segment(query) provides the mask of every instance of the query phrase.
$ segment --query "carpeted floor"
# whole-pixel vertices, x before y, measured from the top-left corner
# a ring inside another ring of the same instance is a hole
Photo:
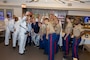
[[[37,47],[34,47],[34,46],[28,46],[26,48],[27,51],[25,53],[24,55],[20,55],[20,54],[18,54],[18,46],[15,49],[12,48],[12,45],[11,42],[10,42],[10,45],[9,46],[6,46],[4,45],[4,42],[0,43],[0,60],[48,60],[48,56],[43,54],[43,50],[42,49],[39,49]],[[84,52],[82,50],[79,50],[79,58],[80,58],[80,60],[90,60],[90,53],[89,52],[85,51]],[[59,50],[59,52],[55,55],[55,60],[62,60],[63,57],[63,52]],[[70,55],[69,58],[67,60],[71,60],[71,57],[70,57],[71,56],[71,52],[70,52]],[[1,39],[0,39],[1,42]],[[10,41],[11,41],[11,40]]]

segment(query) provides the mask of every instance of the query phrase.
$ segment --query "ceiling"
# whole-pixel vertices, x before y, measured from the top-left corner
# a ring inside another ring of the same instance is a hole
[[[73,2],[71,3],[75,2],[73,3],[79,3],[81,1],[85,1],[83,2],[90,3],[90,1],[90,0],[38,0],[38,2],[53,2],[58,1],[62,3],[62,1],[68,3],[69,2]],[[7,1],[9,3],[26,3],[28,1],[33,1],[31,0],[0,0],[0,2]],[[78,1],[79,2],[77,2],[77,1]],[[89,1],[89,2],[88,2],[88,1]]]
[[[32,0],[0,0],[0,5],[5,5],[3,6],[7,5],[11,6],[9,5],[20,6],[22,5],[20,4],[26,4],[27,7],[31,7],[40,8],[50,8],[54,9],[52,8],[58,9],[56,8],[60,9],[64,8],[63,9],[65,8],[66,9],[74,9],[72,10],[77,9],[81,9],[90,10],[90,6],[89,8],[90,4],[90,0],[81,0],[77,1],[77,0],[76,1],[70,0],[71,1],[67,0],[40,0],[37,2],[29,2]],[[4,3],[5,2],[7,3]],[[84,3],[83,4],[83,2],[84,2]]]

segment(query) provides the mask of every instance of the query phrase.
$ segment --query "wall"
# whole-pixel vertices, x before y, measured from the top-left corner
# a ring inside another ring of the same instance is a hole
[[[19,6],[9,6],[11,7],[4,6],[0,6],[0,9],[5,9],[3,10],[8,9],[13,9],[14,13],[13,11],[14,15],[15,15],[19,17],[23,16],[22,15],[22,8]],[[90,11],[80,11],[76,10],[78,11],[69,10],[68,13],[68,15],[72,15],[83,16],[90,16]],[[5,13],[5,15],[6,15],[6,14]]]
[[[35,8],[33,7],[38,8],[42,8],[55,9],[68,10],[88,10],[89,12],[90,8],[89,5],[90,7],[90,2],[83,3],[77,2],[69,2],[65,0],[64,0],[65,2],[65,4],[57,0],[40,0],[37,2],[25,2],[27,1],[31,1],[29,0],[6,0],[7,2],[8,3],[3,3],[3,0],[0,0],[0,5],[7,5],[11,6],[9,5],[13,6],[11,5],[17,6],[15,5],[21,6],[21,4],[26,4],[27,7],[31,7]],[[68,3],[72,3],[72,6],[68,6]],[[87,0],[85,0],[85,1],[86,1]]]
[[[22,8],[18,6],[9,6],[11,7],[4,6],[0,6],[0,9],[4,9],[4,12],[7,10],[5,9],[13,9],[13,14],[19,17],[23,16],[22,15]],[[6,14],[5,12],[4,15],[5,17],[6,15]]]
[[[79,16],[90,16],[90,11],[68,11],[68,15],[72,15]]]
[[[90,12],[88,11],[90,11],[90,7],[88,6],[90,6],[90,2],[85,3],[75,2],[70,2],[74,5],[70,6],[67,6],[68,1],[66,4],[60,3],[62,2],[58,2],[55,0],[39,0],[39,2],[33,2],[29,3],[25,2],[30,0],[7,0],[7,3],[3,3],[3,0],[0,0],[0,8],[3,9],[14,9],[14,14],[18,16],[22,16],[22,11],[21,4],[23,4],[23,3],[27,5],[27,8],[37,8],[50,9],[54,9],[65,10],[69,10],[68,13],[68,15],[76,15],[85,16],[83,15],[88,16],[90,16]],[[85,1],[87,0],[82,0]],[[9,7],[8,8],[8,6],[9,6]],[[75,10],[77,11],[74,11]],[[80,10],[80,11],[79,12],[79,10]]]

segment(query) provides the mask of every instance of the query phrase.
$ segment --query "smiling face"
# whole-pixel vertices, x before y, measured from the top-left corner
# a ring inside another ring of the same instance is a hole
[[[18,21],[18,17],[15,17],[15,21]]]
[[[76,21],[75,19],[75,25],[79,24],[78,23],[77,19]]]
[[[55,14],[50,14],[49,17],[50,20],[53,20],[55,16],[53,15]]]
[[[67,23],[71,21],[70,20],[69,18],[66,18],[66,21]]]
[[[33,19],[31,19],[34,24],[36,22],[34,17],[31,18]]]
[[[59,24],[59,20],[56,20],[55,23],[58,24]]]
[[[49,20],[48,18],[45,18],[44,21],[45,24],[48,24]]]

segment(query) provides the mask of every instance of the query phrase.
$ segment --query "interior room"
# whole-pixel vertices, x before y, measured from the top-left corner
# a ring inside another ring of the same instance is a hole
[[[0,0],[0,60],[90,60],[90,0]],[[32,24],[30,26],[26,25],[28,24]],[[57,32],[57,31],[59,31],[58,35]],[[59,27],[56,26],[59,25]],[[52,35],[52,40],[51,38]],[[69,23],[68,21],[69,19]],[[38,30],[38,34],[37,32]]]

